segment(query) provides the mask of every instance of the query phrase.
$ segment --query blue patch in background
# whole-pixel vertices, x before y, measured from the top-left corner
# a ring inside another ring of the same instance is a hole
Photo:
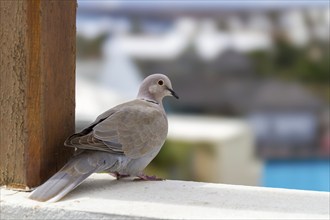
[[[270,187],[281,188],[296,189],[307,190],[326,191],[330,192],[330,160],[311,159],[305,160],[300,159],[294,160],[266,160],[263,175],[263,186]]]

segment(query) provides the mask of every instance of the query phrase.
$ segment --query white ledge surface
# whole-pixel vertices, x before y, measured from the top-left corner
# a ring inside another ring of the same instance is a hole
[[[0,219],[127,219],[143,219],[147,218],[154,219],[329,219],[330,198],[328,192],[321,192],[267,188],[219,184],[177,181],[168,180],[164,181],[139,181],[123,180],[117,181],[107,174],[94,174],[77,188],[60,201],[56,203],[45,203],[33,201],[27,198],[29,193],[19,192],[1,188],[1,202]]]

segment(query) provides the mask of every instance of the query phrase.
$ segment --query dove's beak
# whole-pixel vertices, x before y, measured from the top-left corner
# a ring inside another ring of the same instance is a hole
[[[177,99],[179,99],[179,97],[172,89],[168,88],[167,88],[170,92],[172,96],[176,98]]]

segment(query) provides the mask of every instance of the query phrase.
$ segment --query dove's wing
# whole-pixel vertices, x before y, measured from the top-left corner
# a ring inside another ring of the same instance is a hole
[[[111,110],[107,113],[105,118],[100,117],[89,127],[80,133],[73,135],[66,141],[66,145],[80,149],[86,149],[104,151],[115,154],[123,154],[131,158],[138,158],[153,150],[153,148],[161,146],[164,142],[167,134],[167,120],[165,114],[159,106],[142,100],[135,100],[130,102],[120,105]]]
[[[102,140],[96,139],[93,134],[93,128],[104,120],[109,117],[116,112],[116,111],[115,107],[103,113],[97,117],[97,119],[86,128],[80,132],[74,134],[67,138],[64,144],[66,146],[70,147],[74,147],[78,149],[85,149],[103,151],[110,152],[116,154],[122,154],[124,153],[120,150],[115,151],[105,145]],[[119,143],[114,143],[113,149],[115,149],[118,144]]]

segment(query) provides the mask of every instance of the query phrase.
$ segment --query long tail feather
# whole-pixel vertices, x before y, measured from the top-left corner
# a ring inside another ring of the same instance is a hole
[[[64,167],[48,180],[43,184],[34,190],[29,197],[30,199],[40,201],[56,202],[62,198],[68,193],[75,188],[80,184],[89,176],[93,173],[101,171],[105,169],[109,169],[115,164],[115,160],[104,157],[105,153],[97,153],[93,155],[89,154],[81,155],[70,160]],[[100,161],[105,161],[101,164]]]

